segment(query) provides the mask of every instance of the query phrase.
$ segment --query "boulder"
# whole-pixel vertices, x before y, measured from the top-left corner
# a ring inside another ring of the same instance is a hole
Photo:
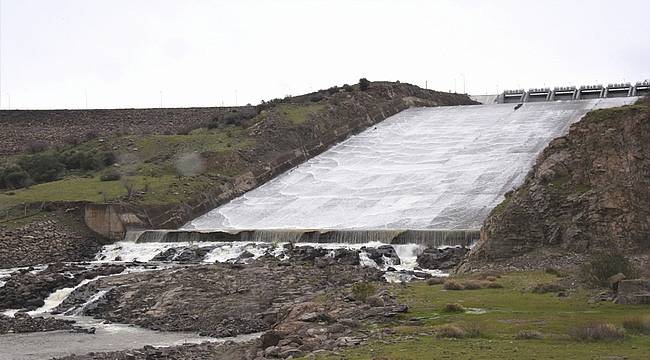
[[[637,279],[635,280],[621,280],[618,284],[617,298],[616,302],[620,304],[645,304],[650,305],[650,279]]]
[[[434,269],[447,270],[453,268],[459,264],[464,257],[469,252],[469,248],[463,247],[449,247],[444,249],[434,248],[428,248],[418,256],[417,261],[420,267],[427,269]]]
[[[394,248],[390,245],[382,245],[376,248],[365,247],[361,249],[367,253],[369,259],[374,261],[377,265],[381,266],[388,265],[400,265],[401,262]]]

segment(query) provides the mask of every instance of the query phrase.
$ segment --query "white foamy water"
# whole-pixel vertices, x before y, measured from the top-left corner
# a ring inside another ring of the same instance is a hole
[[[637,98],[611,98],[591,100],[526,103],[515,112],[513,104],[502,104],[410,109],[397,114],[232,201],[187,224],[184,229],[213,230],[269,229],[478,229],[490,210],[502,201],[504,194],[520,184],[537,156],[550,140],[566,133],[571,124],[593,109],[625,105],[634,102]]]
[[[122,259],[122,261],[136,261],[146,262],[150,261],[158,254],[172,248],[181,250],[190,247],[214,247],[202,258],[201,263],[231,262],[237,259],[245,252],[252,254],[251,259],[256,259],[267,254],[283,260],[289,257],[284,246],[287,242],[274,243],[258,242],[204,242],[191,244],[187,242],[163,243],[134,243],[125,241],[105,246],[97,256],[98,262],[112,262],[116,259]],[[435,276],[446,276],[447,274],[439,270],[427,269],[418,269],[417,258],[427,247],[419,244],[395,244],[391,245],[400,259],[400,264],[394,264],[392,259],[384,257],[384,265],[380,266],[373,260],[369,258],[367,252],[362,248],[376,248],[387,244],[380,242],[370,242],[366,243],[294,243],[294,247],[307,246],[318,248],[332,250],[330,255],[334,256],[335,249],[343,249],[358,250],[360,262],[362,266],[378,268],[385,271],[392,267],[395,271],[386,272],[385,279],[392,282],[407,281],[414,279],[412,275],[399,273],[403,271],[411,271],[415,270]]]
[[[102,277],[98,277],[91,279],[86,279],[81,282],[75,286],[66,288],[59,289],[49,295],[44,301],[44,305],[37,309],[28,312],[29,316],[41,315],[50,312],[58,306],[75,290],[83,286],[92,281],[93,281],[98,279]]]

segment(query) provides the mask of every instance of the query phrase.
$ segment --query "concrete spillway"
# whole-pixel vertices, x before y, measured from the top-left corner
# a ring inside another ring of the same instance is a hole
[[[272,241],[361,243],[375,241],[392,244],[414,243],[431,246],[466,245],[478,239],[480,226],[490,211],[503,200],[504,194],[520,185],[538,155],[551,140],[566,133],[570,125],[594,109],[620,106],[636,102],[636,97],[525,103],[516,109],[512,104],[503,104],[409,109],[393,116],[234,200],[192,221],[177,231],[149,231],[127,234],[127,240],[139,242],[220,241]]]
[[[232,201],[188,223],[183,229],[232,231],[268,229],[315,229],[380,230],[397,229],[440,230],[477,230],[489,212],[503,199],[503,195],[520,184],[537,156],[550,140],[566,133],[571,124],[593,109],[625,105],[634,102],[635,97],[572,101],[526,103],[517,110],[510,104],[409,109],[389,118],[376,126],[348,139],[322,154]]]

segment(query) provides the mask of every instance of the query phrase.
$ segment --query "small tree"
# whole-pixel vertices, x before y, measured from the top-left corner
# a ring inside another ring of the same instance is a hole
[[[362,91],[366,91],[369,87],[370,85],[370,81],[365,78],[361,78],[359,81],[360,90]]]
[[[594,254],[590,260],[582,266],[582,274],[585,280],[592,285],[598,287],[609,287],[609,278],[614,275],[620,273],[624,274],[628,278],[632,278],[636,277],[636,269],[624,255],[616,253],[606,253],[603,252]]]

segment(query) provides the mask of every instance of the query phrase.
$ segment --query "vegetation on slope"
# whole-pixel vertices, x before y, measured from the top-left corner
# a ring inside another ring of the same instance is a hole
[[[335,87],[310,94],[265,102],[255,107],[249,106],[229,110],[201,123],[186,122],[192,125],[169,134],[95,134],[80,141],[31,144],[28,149],[31,153],[6,156],[0,164],[0,211],[22,204],[49,202],[84,202],[101,203],[117,201],[139,206],[150,206],[179,203],[211,193],[217,193],[232,189],[239,176],[268,172],[270,167],[295,158],[295,149],[301,149],[306,154],[308,144],[330,144],[339,136],[349,134],[369,120],[378,121],[383,114],[390,114],[412,105],[448,105],[473,103],[463,95],[446,94],[420,89],[412,85],[395,83],[367,83],[363,91],[357,86]],[[130,125],[120,124],[125,129]]]

